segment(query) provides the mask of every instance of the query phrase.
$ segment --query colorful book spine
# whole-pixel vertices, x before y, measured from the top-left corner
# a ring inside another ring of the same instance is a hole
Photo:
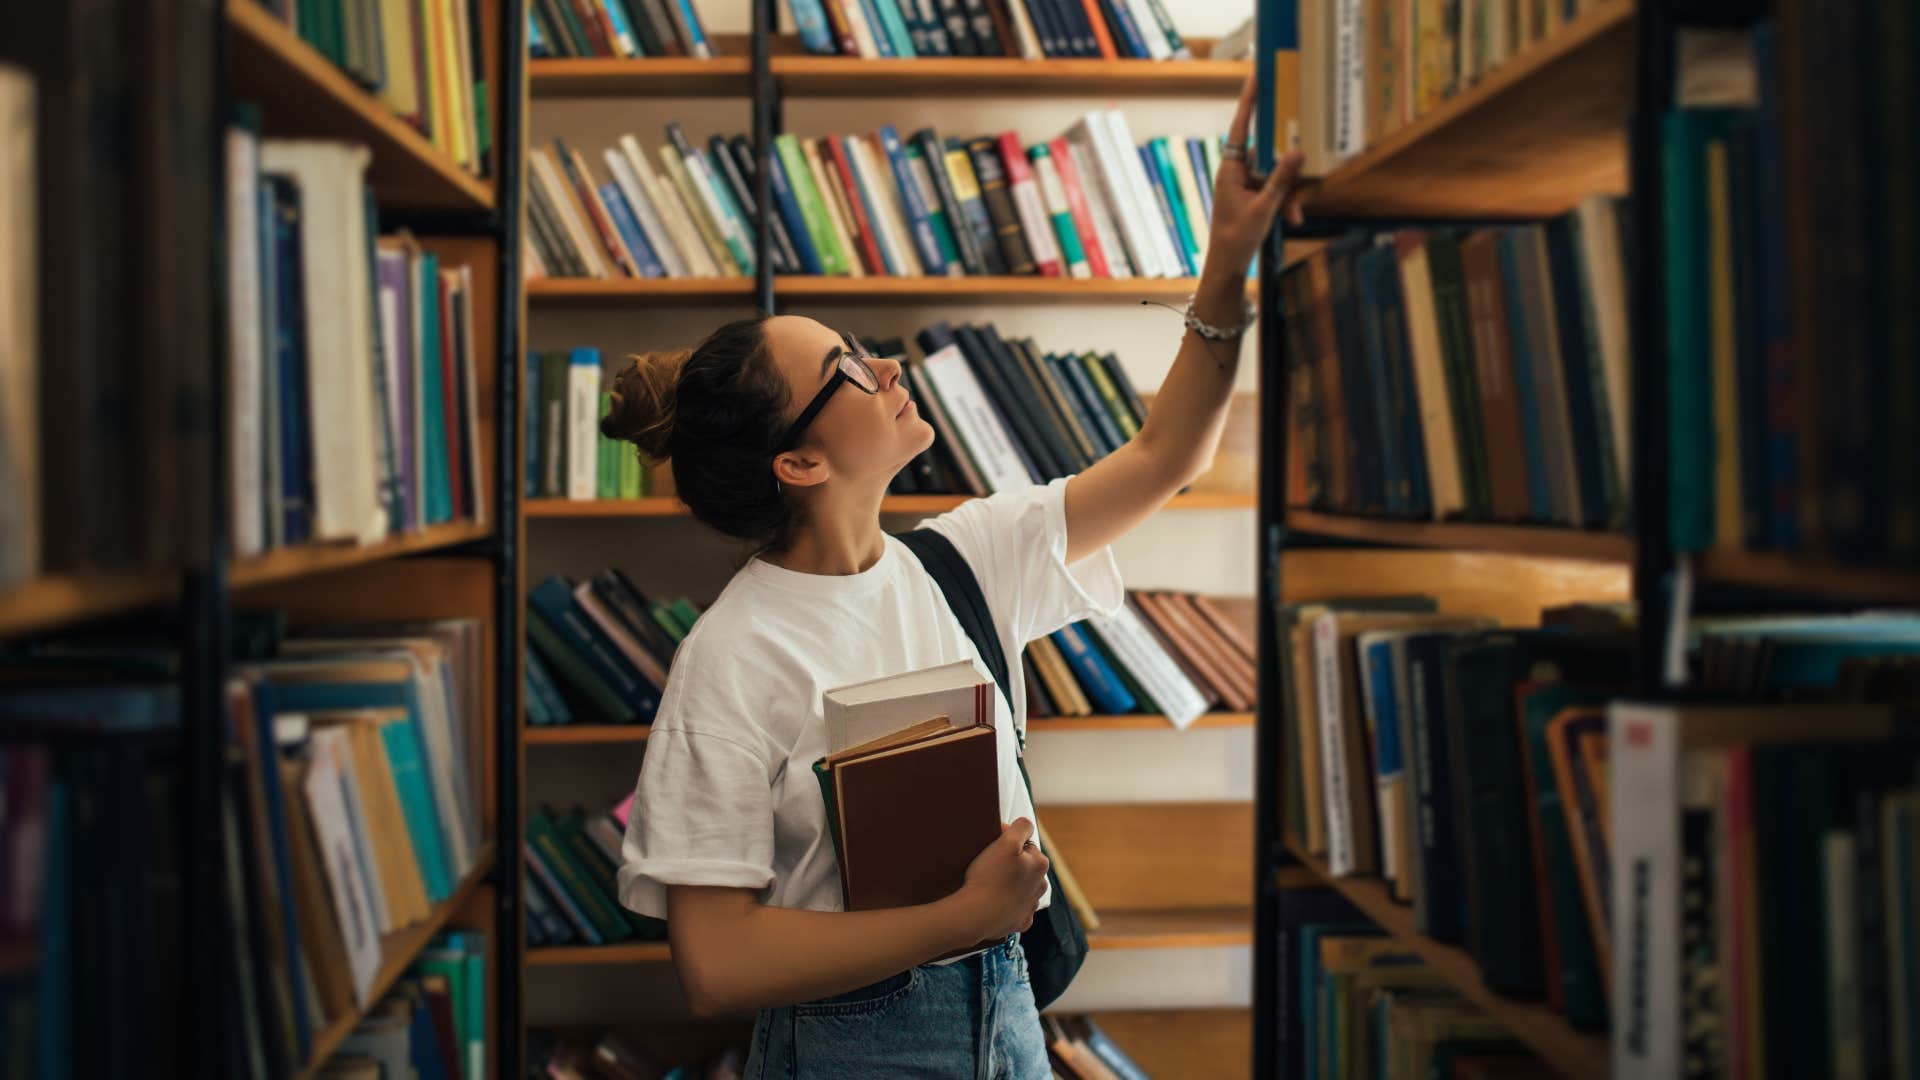
[[[1071,624],[1054,632],[1051,636],[1088,696],[1103,713],[1114,715],[1128,713],[1136,709],[1137,701],[1125,688],[1105,658],[1101,656],[1077,624]]]
[[[949,272],[932,225],[930,214],[911,171],[898,133],[892,125],[883,125],[879,130],[881,144],[897,186],[904,200],[914,244],[927,273],[933,276],[946,276]]]
[[[1036,145],[1029,152],[1048,216],[1057,239],[1063,265],[1068,277],[1089,278],[1093,273],[1081,241],[1060,175],[1046,145]]]
[[[822,193],[818,189],[797,138],[791,134],[782,134],[775,139],[778,163],[785,172],[786,180],[801,219],[800,227],[806,231],[821,268],[819,272],[830,275],[845,275],[849,273],[848,254],[841,251],[837,239],[832,233]]]
[[[1021,228],[1032,251],[1036,271],[1043,276],[1056,277],[1063,274],[1059,251],[1039,188],[1025,153],[1013,132],[1004,132],[998,138],[997,143]]]

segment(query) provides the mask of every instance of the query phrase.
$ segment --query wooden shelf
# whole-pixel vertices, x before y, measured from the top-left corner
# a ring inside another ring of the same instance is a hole
[[[443,210],[492,210],[495,201],[492,184],[469,173],[296,34],[256,0],[227,0],[226,13],[230,34],[234,94],[237,98],[262,104],[267,134],[335,138],[366,145],[373,151],[367,177],[382,206]]]
[[[650,726],[642,724],[561,724],[557,725],[522,727],[522,742],[528,745],[587,745],[643,743],[649,738]],[[1164,716],[1151,714],[1127,714],[1062,718],[1058,717],[1035,718],[1029,719],[1029,733],[1125,730],[1175,730]],[[1232,728],[1253,726],[1253,713],[1214,712],[1202,715],[1191,726],[1195,728]]]
[[[490,843],[481,849],[474,865],[448,898],[435,906],[427,918],[385,935],[381,943],[381,962],[370,988],[368,1003],[377,1003],[428,943],[468,901],[492,868],[493,850]],[[297,1075],[303,1079],[315,1076],[333,1052],[361,1020],[364,1012],[354,1011],[337,1017],[313,1035],[309,1062]]]
[[[235,562],[230,570],[231,587],[241,589],[281,582],[301,577],[454,546],[487,538],[491,534],[487,525],[469,522],[456,522],[431,526],[418,533],[396,536],[371,544],[311,544],[273,550],[256,557]]]
[[[606,58],[531,58],[527,67],[529,93],[535,97],[573,98],[614,96],[655,98],[744,97],[751,94],[751,38],[743,34],[710,35],[719,55],[707,60],[688,57]]]
[[[613,518],[691,516],[684,504],[670,495],[628,500],[576,500],[545,498],[523,500],[522,507],[527,518]],[[937,514],[954,508],[974,497],[961,495],[909,495],[884,497],[881,507],[882,514],[914,515]],[[1257,508],[1257,498],[1253,493],[1211,492],[1175,496],[1163,509],[1172,510],[1232,510]]]
[[[1435,941],[1415,931],[1412,909],[1392,901],[1383,882],[1373,878],[1336,877],[1328,871],[1324,860],[1311,855],[1289,838],[1286,846],[1298,863],[1347,898],[1383,931],[1409,947],[1438,972],[1451,986],[1508,1029],[1515,1036],[1559,1072],[1569,1076],[1601,1078],[1607,1075],[1609,1057],[1608,1040],[1604,1034],[1580,1031],[1542,1003],[1510,999],[1491,990],[1482,982],[1476,962],[1465,949]]]
[[[117,575],[47,575],[0,589],[0,637],[45,632],[71,624],[111,616],[168,601],[177,595],[182,583],[181,571],[159,571],[143,574]]]
[[[525,295],[530,305],[554,307],[661,305],[678,305],[692,303],[734,303],[749,304],[753,302],[753,279],[744,277],[732,278],[626,278],[604,279],[570,278],[538,278],[525,283]]]
[[[1631,561],[1635,552],[1632,538],[1622,534],[1553,527],[1384,519],[1338,515],[1294,508],[1287,511],[1285,524],[1292,531],[1398,546],[1493,552],[1542,557],[1578,559],[1623,563]]]
[[[1635,6],[1630,0],[1604,0],[1549,38],[1525,49],[1485,75],[1480,82],[1331,170],[1305,204],[1308,214],[1324,218],[1450,216],[1530,216],[1560,213],[1593,193],[1624,193],[1628,187],[1626,123],[1632,99]]]
[[[1849,566],[1834,561],[1778,552],[1716,549],[1700,553],[1695,566],[1701,583],[1744,587],[1879,603],[1920,603],[1920,570]]]
[[[589,946],[574,945],[530,948],[525,951],[525,964],[529,967],[552,966],[584,966],[671,963],[671,947],[665,942],[628,942],[611,945]]]
[[[907,300],[933,303],[986,301],[1038,303],[1076,300],[1089,302],[1182,301],[1196,288],[1196,278],[1141,279],[1084,279],[1010,276],[931,277],[780,275],[775,280],[775,296],[786,302],[833,303],[873,303]],[[526,283],[528,302],[540,306],[566,306],[752,302],[753,282],[747,278],[632,278],[598,279],[542,278]]]

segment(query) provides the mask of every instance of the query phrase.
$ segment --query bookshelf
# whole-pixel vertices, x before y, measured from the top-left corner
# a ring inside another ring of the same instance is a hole
[[[1157,299],[1177,304],[1194,291],[1196,280],[1185,278],[1141,279],[1087,279],[1003,276],[919,277],[870,276],[855,278],[777,275],[774,280],[779,297],[800,304],[863,304],[895,300],[927,302],[977,303],[1136,302],[1142,299]],[[751,279],[578,279],[550,278],[528,283],[528,301],[540,307],[702,301],[749,300],[754,293]]]
[[[650,729],[645,725],[570,724],[550,726],[525,726],[522,731],[522,741],[528,746],[570,746],[604,744],[645,743]],[[1028,733],[1130,730],[1169,730],[1171,726],[1164,716],[1149,714],[1123,714],[1103,716],[1033,718],[1028,721]],[[1191,726],[1205,728],[1251,727],[1254,715],[1248,713],[1219,712],[1203,714]]]
[[[637,499],[572,500],[543,498],[525,500],[526,517],[543,519],[653,517],[690,516],[690,511],[678,499],[671,496],[653,496]],[[921,515],[943,513],[974,497],[962,495],[901,495],[884,497],[880,513],[892,515]],[[1253,493],[1221,492],[1202,492],[1175,496],[1163,509],[1168,511],[1252,509],[1256,505]]]
[[[1620,534],[1555,527],[1382,519],[1325,513],[1290,507],[1285,518],[1289,531],[1380,544],[1625,563],[1632,561],[1634,548],[1631,538]]]

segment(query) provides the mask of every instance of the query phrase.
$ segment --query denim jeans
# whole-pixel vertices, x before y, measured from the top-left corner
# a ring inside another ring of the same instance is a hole
[[[923,965],[859,989],[815,1001],[762,1011],[756,1016],[745,1080],[798,1080],[802,1078],[912,1077],[933,1080],[1048,1080],[1051,1073],[1024,955],[1016,935],[983,952],[943,965]]]

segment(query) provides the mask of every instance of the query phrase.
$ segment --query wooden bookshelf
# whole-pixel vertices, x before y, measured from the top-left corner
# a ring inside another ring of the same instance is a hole
[[[531,58],[527,64],[529,91],[533,97],[574,98],[601,97],[663,98],[738,97],[751,95],[751,43],[749,34],[709,35],[718,55],[708,59],[677,56],[634,58]]]
[[[525,294],[530,306],[571,307],[657,305],[682,305],[692,303],[753,303],[753,282],[751,278],[627,278],[605,279],[569,278],[541,278],[526,282]]]
[[[383,206],[454,211],[491,210],[496,202],[491,182],[469,173],[283,23],[256,0],[226,0],[226,17],[230,29],[232,76],[236,97],[262,105],[266,134],[329,137],[366,145],[372,152],[367,178]]]
[[[639,499],[574,500],[545,498],[524,500],[522,504],[526,517],[531,519],[659,517],[690,516],[690,511],[677,498],[670,496],[652,496]],[[938,514],[953,509],[975,497],[964,495],[907,495],[883,497],[881,508],[883,514],[910,515]],[[1256,508],[1257,496],[1250,492],[1204,492],[1176,496],[1162,509],[1171,510],[1235,510]]]
[[[177,595],[183,581],[179,572],[156,571],[152,573],[120,575],[45,575],[0,589],[0,638],[43,632],[76,623],[116,615],[168,601]]]
[[[531,746],[564,746],[645,743],[649,737],[650,726],[643,724],[563,724],[546,726],[527,726],[522,729],[522,742]],[[1129,730],[1175,730],[1164,716],[1151,714],[1126,714],[1077,717],[1031,718],[1028,723],[1029,733]],[[1204,714],[1192,724],[1191,728],[1226,728],[1249,727],[1253,724],[1253,713],[1216,712]]]
[[[443,549],[486,539],[492,535],[489,525],[469,522],[456,522],[430,526],[417,533],[395,536],[370,544],[308,544],[268,551],[257,557],[236,561],[229,570],[232,588],[242,589],[284,582],[315,574]]]
[[[1811,594],[1883,604],[1920,603],[1920,570],[1849,566],[1835,561],[1779,552],[1714,549],[1700,553],[1696,563],[1697,577],[1702,583],[1771,590],[1807,595]]]
[[[1286,511],[1286,526],[1292,531],[1386,545],[1486,552],[1624,563],[1631,561],[1635,552],[1632,538],[1622,534],[1555,527],[1385,519],[1332,514],[1294,508]]]
[[[628,942],[610,945],[590,946],[573,945],[565,946],[531,947],[524,952],[525,962],[528,967],[554,966],[586,966],[671,963],[671,948],[666,942]]]
[[[1180,305],[1196,288],[1196,278],[1145,279],[1059,278],[1028,276],[898,277],[780,276],[776,277],[775,294],[785,302],[835,304],[899,301],[940,302],[1136,302],[1147,298]],[[745,278],[639,278],[593,279],[541,278],[526,284],[528,301],[535,306],[568,306],[752,302],[752,280]]]
[[[1385,884],[1378,879],[1334,876],[1323,860],[1308,853],[1291,838],[1285,844],[1300,866],[1343,895],[1383,931],[1409,947],[1455,989],[1507,1029],[1557,1071],[1567,1076],[1600,1078],[1608,1075],[1609,1052],[1606,1035],[1574,1029],[1563,1017],[1540,1002],[1514,1000],[1490,990],[1481,979],[1476,962],[1465,949],[1435,941],[1415,931],[1412,908],[1392,901]]]
[[[1310,215],[1334,218],[1446,216],[1510,217],[1557,214],[1595,193],[1624,193],[1628,188],[1627,119],[1632,100],[1635,4],[1629,0],[1602,0],[1583,15],[1485,74],[1479,83],[1339,165],[1321,179],[1305,206]]]
[[[381,962],[370,988],[367,1000],[377,1003],[424,948],[470,900],[491,872],[494,852],[490,842],[481,848],[475,863],[449,897],[435,906],[426,919],[384,935],[381,944]],[[298,1074],[301,1080],[315,1076],[333,1052],[363,1018],[365,1012],[356,1010],[335,1018],[323,1028],[314,1033],[308,1063]]]

